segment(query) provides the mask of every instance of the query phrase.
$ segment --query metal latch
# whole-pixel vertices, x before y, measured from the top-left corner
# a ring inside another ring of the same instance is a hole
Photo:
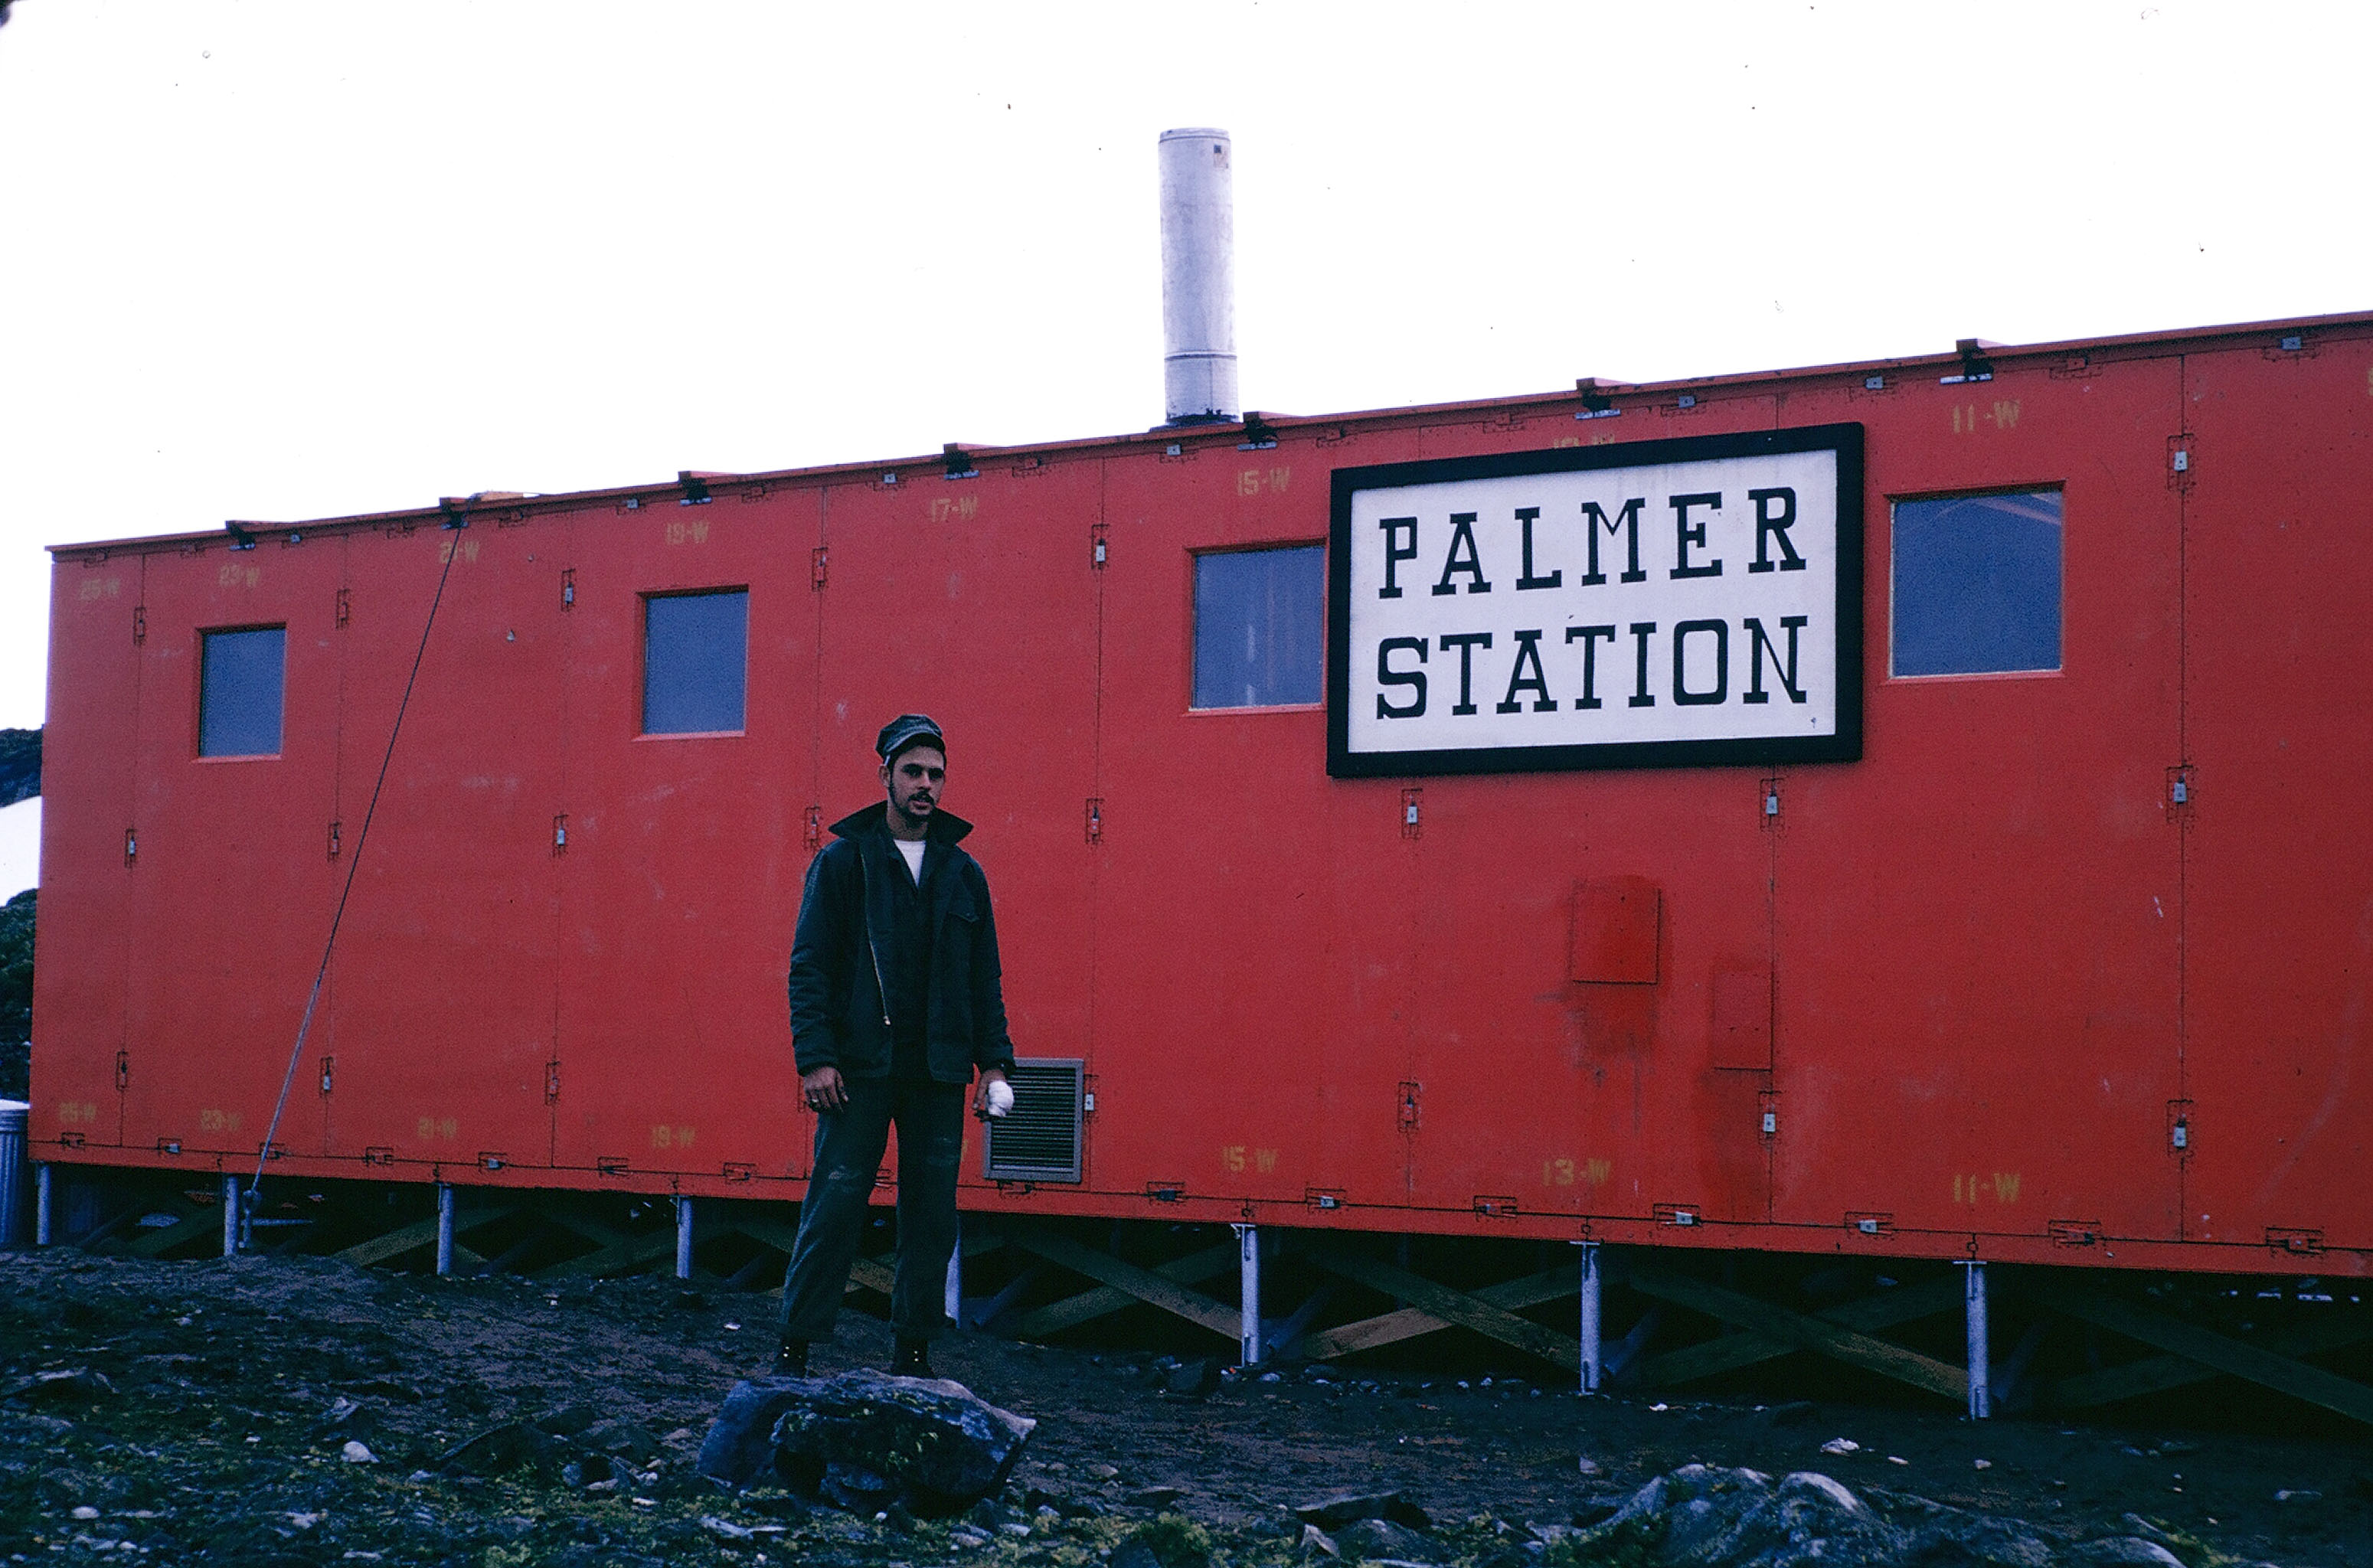
[[[1421,804],[1422,790],[1409,787],[1401,791],[1401,834],[1405,839],[1418,839],[1420,836]]]
[[[1415,1081],[1403,1081],[1397,1085],[1398,1102],[1398,1124],[1404,1131],[1413,1130],[1418,1127],[1420,1118],[1419,1099],[1420,1085]]]

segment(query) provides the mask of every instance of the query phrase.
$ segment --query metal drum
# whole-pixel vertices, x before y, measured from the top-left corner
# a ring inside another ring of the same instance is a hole
[[[25,1102],[0,1100],[0,1248],[21,1246],[26,1235],[25,1214],[31,1176],[27,1155],[29,1106]]]

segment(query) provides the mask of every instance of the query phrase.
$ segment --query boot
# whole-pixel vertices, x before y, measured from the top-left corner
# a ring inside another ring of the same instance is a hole
[[[890,1371],[893,1375],[926,1378],[935,1376],[928,1357],[928,1341],[902,1337],[897,1337]]]
[[[803,1339],[783,1338],[770,1370],[770,1375],[780,1377],[806,1377],[809,1343]]]

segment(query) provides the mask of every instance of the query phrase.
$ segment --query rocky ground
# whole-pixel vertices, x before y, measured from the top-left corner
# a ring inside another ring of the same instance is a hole
[[[1125,1353],[1040,1349],[969,1334],[937,1353],[940,1372],[1040,1424],[1003,1496],[954,1521],[850,1515],[768,1489],[730,1499],[695,1474],[691,1461],[719,1400],[770,1349],[766,1298],[644,1280],[543,1287],[520,1279],[438,1280],[300,1258],[146,1264],[63,1250],[0,1256],[0,1555],[12,1562],[85,1560],[280,1563],[1038,1563],[1140,1568],[1366,1557],[1491,1568],[1659,1561],[1655,1536],[1589,1534],[1647,1484],[1697,1461],[1712,1468],[1656,1493],[1657,1507],[1710,1489],[1762,1495],[1721,1471],[1826,1472],[1893,1521],[1942,1517],[1930,1504],[2015,1521],[2029,1562],[2151,1561],[2137,1538],[2194,1568],[2227,1562],[2373,1566],[2373,1450],[2344,1433],[2288,1436],[2219,1427],[2212,1403],[2182,1432],[2023,1421],[1969,1423],[1942,1410],[1579,1397],[1516,1380],[1310,1370],[1217,1379]],[[1427,1527],[1348,1526],[1309,1536],[1294,1508],[1345,1492],[1399,1492]],[[882,1363],[887,1329],[852,1311],[817,1370]],[[1842,1538],[1825,1560],[1866,1561]]]

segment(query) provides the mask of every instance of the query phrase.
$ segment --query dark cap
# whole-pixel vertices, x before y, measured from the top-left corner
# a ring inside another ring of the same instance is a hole
[[[894,760],[901,752],[917,744],[928,744],[945,752],[946,745],[939,726],[928,716],[909,713],[900,715],[883,727],[877,739],[877,753],[885,763]]]

